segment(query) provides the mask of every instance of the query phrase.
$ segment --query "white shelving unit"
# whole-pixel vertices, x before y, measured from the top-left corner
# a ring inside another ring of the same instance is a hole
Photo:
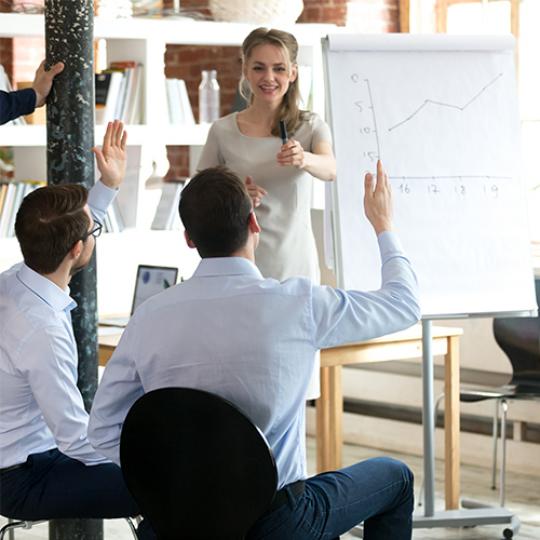
[[[105,20],[96,17],[94,24],[94,38],[106,40],[107,60],[135,60],[143,64],[141,105],[142,109],[142,124],[128,126],[128,174],[117,199],[127,228],[123,233],[103,235],[98,242],[98,298],[101,313],[125,312],[129,310],[137,263],[144,263],[178,266],[183,277],[190,277],[199,259],[195,252],[186,247],[180,231],[151,231],[150,226],[161,191],[146,188],[146,180],[152,175],[153,164],[157,164],[157,175],[164,174],[166,162],[166,145],[182,145],[195,147],[203,145],[207,137],[208,125],[173,126],[168,123],[164,59],[167,44],[230,46],[239,46],[244,38],[255,26],[246,24],[199,21],[188,19],[127,19]],[[0,130],[0,146],[13,146],[17,179],[46,177],[46,128],[42,125],[2,126]],[[300,24],[285,28],[296,36],[299,42],[299,63],[312,66],[313,94],[313,109],[324,115],[324,92],[322,58],[320,46],[321,37],[335,30],[334,25]],[[44,37],[44,19],[43,15],[0,14],[0,37],[8,38],[27,37]],[[0,239],[0,272],[19,261],[21,257],[16,239]],[[95,131],[95,143],[100,144],[105,127],[97,125]]]

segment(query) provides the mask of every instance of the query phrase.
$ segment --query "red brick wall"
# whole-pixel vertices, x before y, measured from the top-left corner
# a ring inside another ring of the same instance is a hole
[[[4,68],[10,80],[12,80],[13,70],[13,52],[12,39],[2,38],[0,41],[0,63]]]
[[[35,70],[44,57],[45,51],[43,39],[23,38],[10,39],[9,38],[0,39],[0,62],[4,67],[14,87],[18,81],[33,81]],[[0,2],[0,12],[11,12],[10,2],[4,0]],[[11,4],[14,5],[29,3],[22,0],[12,0]],[[43,4],[43,0],[34,0],[31,5]]]
[[[40,38],[17,38],[13,40],[13,47],[16,60],[13,70],[13,79],[16,83],[20,81],[33,81],[36,69],[45,57],[45,49],[44,40]]]
[[[301,15],[298,22],[308,23],[329,23],[343,26],[346,24],[347,16],[347,6],[348,0],[304,0],[304,10]]]

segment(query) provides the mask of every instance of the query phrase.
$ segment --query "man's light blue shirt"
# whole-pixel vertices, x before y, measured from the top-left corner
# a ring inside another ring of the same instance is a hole
[[[63,453],[88,465],[93,465],[107,461],[92,448],[87,438],[88,415],[85,410],[82,397],[77,387],[78,352],[72,329],[71,312],[76,306],[68,291],[60,289],[55,283],[36,272],[22,262],[0,274],[0,469],[25,462],[28,456],[57,447]],[[98,181],[89,194],[88,205],[96,219],[101,220],[117,192]]]
[[[305,438],[305,396],[317,350],[350,342],[361,341],[405,328],[416,322],[419,317],[415,276],[393,232],[379,235],[382,262],[382,288],[374,292],[345,291],[316,285],[304,278],[295,278],[280,282],[264,278],[250,260],[235,257],[203,259],[192,278],[153,297],[139,307],[129,323],[115,352],[109,362],[95,397],[90,417],[89,438],[95,449],[119,463],[119,442],[122,424],[132,404],[144,393],[161,387],[176,386],[199,388],[218,394],[239,406],[263,432],[273,450],[278,465],[279,487],[306,477]]]

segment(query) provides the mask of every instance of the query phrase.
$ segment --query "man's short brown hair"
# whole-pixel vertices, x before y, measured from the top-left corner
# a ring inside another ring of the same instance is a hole
[[[90,225],[90,219],[84,209],[88,198],[88,193],[85,187],[77,184],[48,186],[37,189],[25,197],[17,213],[15,225],[15,232],[21,248],[25,263],[33,270],[41,274],[48,274],[57,270],[64,258],[77,241],[85,239]]]
[[[180,217],[190,238],[203,258],[229,256],[245,245],[248,237],[248,227],[249,217],[252,210],[252,203],[244,183],[236,174],[224,167],[216,167],[203,170],[193,177],[182,191],[179,207]]]

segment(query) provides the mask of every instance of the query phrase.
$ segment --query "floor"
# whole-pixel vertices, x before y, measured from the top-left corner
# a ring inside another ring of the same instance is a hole
[[[507,507],[518,515],[521,521],[521,529],[514,538],[521,540],[540,540],[540,478],[519,474],[509,474],[507,480]],[[502,525],[492,525],[462,529],[415,529],[413,536],[414,540],[426,539],[471,540],[497,540],[502,538]],[[490,503],[495,503],[498,495],[489,488],[490,470],[478,467],[462,466],[462,495]],[[132,540],[131,534],[124,520],[106,520],[105,525],[105,540]],[[345,466],[366,458],[381,455],[377,450],[351,445],[345,445],[343,460]],[[27,531],[18,529],[15,540],[46,540],[48,536],[47,524],[41,524]],[[407,455],[394,456],[407,463],[413,470],[419,487],[422,476],[422,462],[420,458]],[[444,507],[441,497],[443,492],[443,464],[437,461],[436,471],[437,510]],[[313,439],[308,439],[308,457],[310,473],[314,472],[315,445]],[[356,537],[350,534],[342,536],[342,540],[352,540]],[[0,525],[4,524],[6,520],[0,519]]]

